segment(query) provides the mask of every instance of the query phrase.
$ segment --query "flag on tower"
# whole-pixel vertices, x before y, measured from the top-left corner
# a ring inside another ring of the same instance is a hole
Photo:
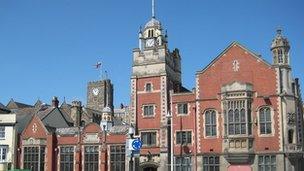
[[[97,62],[97,63],[93,65],[95,69],[97,69],[101,68],[101,62]]]

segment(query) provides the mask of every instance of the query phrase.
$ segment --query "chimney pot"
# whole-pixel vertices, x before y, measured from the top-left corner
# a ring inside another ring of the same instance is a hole
[[[52,100],[52,106],[57,108],[59,106],[59,102],[57,97],[55,95]]]

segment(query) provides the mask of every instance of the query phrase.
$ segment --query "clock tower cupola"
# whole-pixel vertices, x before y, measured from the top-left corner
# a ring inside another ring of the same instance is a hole
[[[158,46],[162,46],[166,45],[167,41],[167,36],[165,32],[164,34],[160,21],[156,19],[155,14],[155,5],[154,0],[152,0],[152,18],[145,24],[144,28],[141,27],[139,31],[139,49],[141,50],[158,47]]]

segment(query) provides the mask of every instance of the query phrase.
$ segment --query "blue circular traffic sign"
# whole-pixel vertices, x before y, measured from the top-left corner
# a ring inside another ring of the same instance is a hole
[[[142,142],[138,139],[134,139],[132,143],[132,148],[137,151],[138,150],[140,150],[142,146]]]

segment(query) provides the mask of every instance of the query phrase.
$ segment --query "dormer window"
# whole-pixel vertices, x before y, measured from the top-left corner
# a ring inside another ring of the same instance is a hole
[[[147,83],[145,86],[145,91],[147,92],[151,92],[152,90],[152,84],[151,83]]]

